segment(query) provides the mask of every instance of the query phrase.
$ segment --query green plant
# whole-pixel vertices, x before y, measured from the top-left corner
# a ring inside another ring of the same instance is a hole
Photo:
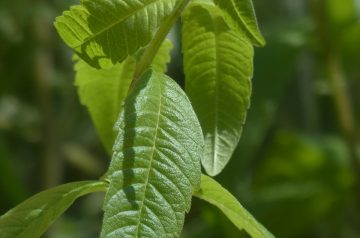
[[[76,81],[82,103],[87,106],[104,145],[113,156],[108,170],[99,181],[88,181],[69,183],[37,194],[11,210],[0,218],[0,237],[40,237],[53,221],[58,217],[80,196],[94,192],[105,191],[104,216],[101,237],[179,237],[183,226],[185,213],[190,209],[192,195],[198,197],[218,207],[240,229],[244,229],[253,237],[273,237],[270,233],[249,214],[232,195],[211,178],[201,174],[201,163],[210,177],[219,174],[228,162],[239,140],[250,100],[253,52],[253,45],[264,45],[264,41],[258,29],[251,0],[138,0],[82,0],[81,4],[73,7],[55,20],[55,26],[63,40],[76,52]],[[183,23],[183,38],[184,68],[186,76],[186,93],[170,78],[165,73],[172,42],[164,39],[180,15]]]

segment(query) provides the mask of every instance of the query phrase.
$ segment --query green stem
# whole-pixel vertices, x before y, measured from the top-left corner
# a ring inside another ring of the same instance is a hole
[[[41,112],[42,128],[42,148],[41,173],[42,189],[47,189],[55,186],[61,183],[63,175],[63,167],[64,165],[61,157],[58,152],[59,136],[58,132],[53,128],[57,128],[56,113],[54,110],[54,91],[50,83],[55,74],[54,70],[53,57],[51,49],[52,33],[50,23],[42,16],[38,15],[34,15],[32,21],[32,35],[35,42],[34,63],[34,77],[37,88],[37,92],[39,107]]]
[[[358,197],[360,198],[360,160],[357,153],[357,144],[358,140],[356,132],[356,126],[354,118],[354,114],[351,103],[348,93],[349,93],[345,77],[341,66],[337,59],[334,55],[330,54],[326,56],[326,63],[329,82],[332,90],[334,102],[343,136],[347,143],[348,150],[349,150],[352,168],[356,177]],[[359,208],[360,210],[360,203]]]
[[[336,109],[340,128],[347,145],[350,156],[351,167],[353,171],[356,181],[356,185],[357,207],[360,211],[360,159],[357,150],[357,146],[358,140],[356,132],[356,126],[354,114],[351,101],[349,97],[349,92],[345,76],[332,42],[329,31],[329,22],[325,11],[326,1],[324,0],[311,0],[313,13],[315,21],[317,24],[317,29],[318,39],[321,45],[321,52],[323,57],[330,86],[332,91],[335,109]]]
[[[147,47],[141,58],[138,63],[134,75],[133,80],[130,86],[130,92],[134,86],[139,78],[151,64],[159,49],[164,40],[174,24],[185,8],[190,1],[191,0],[179,0],[174,10],[168,18],[164,22],[156,33],[153,39]]]

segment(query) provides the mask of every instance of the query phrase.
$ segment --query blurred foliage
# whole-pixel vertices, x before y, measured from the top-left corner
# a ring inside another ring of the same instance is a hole
[[[267,42],[266,47],[256,49],[252,101],[241,141],[230,163],[216,180],[235,195],[256,218],[278,237],[342,237],[351,238],[360,236],[360,201],[356,194],[357,182],[349,152],[348,141],[344,139],[333,100],[333,92],[328,80],[329,74],[326,63],[326,55],[330,52],[337,62],[346,81],[348,94],[357,126],[360,119],[360,12],[360,0],[272,0],[254,0],[259,23]],[[98,178],[108,166],[108,157],[96,133],[85,108],[80,105],[74,80],[72,53],[60,40],[53,26],[54,18],[76,1],[39,1],[13,0],[0,2],[0,212],[3,213],[27,197],[45,188],[69,181]],[[65,237],[97,237],[101,223],[101,193],[80,199],[53,227],[47,236],[56,238]],[[187,216],[183,237],[246,237],[245,233],[240,232],[216,209],[194,198],[192,210]],[[179,28],[177,27],[171,36],[174,41],[173,59],[169,67],[169,74],[183,85],[183,73],[181,69],[181,50],[179,46]],[[317,14],[322,15],[323,22],[318,22]],[[360,134],[357,127],[354,134]]]

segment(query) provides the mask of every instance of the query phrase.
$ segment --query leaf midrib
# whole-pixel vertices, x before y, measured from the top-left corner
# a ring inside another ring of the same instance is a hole
[[[97,32],[85,39],[84,40],[83,42],[78,45],[74,46],[74,48],[77,48],[91,41],[97,37],[98,36],[109,30],[119,24],[120,24],[126,20],[130,17],[134,15],[142,10],[146,9],[149,6],[157,2],[164,1],[162,0],[153,0],[143,5],[142,6],[142,7],[129,12],[128,14],[121,18],[116,21],[103,29]],[[88,11],[89,15],[91,15],[90,11],[89,13]]]
[[[212,172],[217,170],[215,170],[215,169],[218,153],[217,155],[218,139],[218,123],[219,119],[218,115],[219,107],[219,97],[220,99],[219,92],[219,67],[220,65],[218,57],[219,54],[218,49],[219,40],[218,39],[218,27],[215,21],[214,20],[213,16],[211,16],[212,22],[214,26],[214,31],[215,51],[215,72],[216,70],[215,77],[215,93],[214,102],[215,106],[214,129],[213,143],[214,147],[213,152],[212,169]]]
[[[154,144],[153,142],[152,152],[150,158],[150,162],[148,168],[147,177],[146,177],[144,193],[143,199],[142,199],[140,208],[139,213],[138,223],[136,225],[136,237],[138,237],[139,229],[141,223],[141,219],[144,206],[145,199],[148,185],[149,183],[150,172],[154,158],[154,154],[156,147],[157,137],[159,129],[160,118],[161,114],[162,102],[163,98],[162,93],[162,88],[160,82],[159,83],[159,96],[160,94],[159,106],[157,114],[157,120],[154,138]]]

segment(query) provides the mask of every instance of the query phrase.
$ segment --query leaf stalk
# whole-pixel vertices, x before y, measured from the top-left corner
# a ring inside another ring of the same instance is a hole
[[[129,91],[131,91],[139,78],[151,64],[157,53],[161,45],[165,39],[174,24],[183,11],[190,1],[191,0],[179,0],[174,10],[164,22],[156,33],[153,39],[146,48],[145,51],[137,64],[134,75],[133,79],[130,86]]]

